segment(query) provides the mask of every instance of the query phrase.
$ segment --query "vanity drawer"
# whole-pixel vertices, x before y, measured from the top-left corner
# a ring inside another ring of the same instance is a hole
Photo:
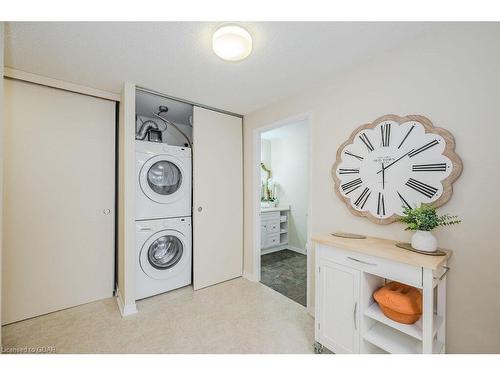
[[[272,234],[267,236],[266,239],[265,247],[268,248],[278,246],[280,243],[280,237],[279,233],[277,234]]]
[[[386,259],[371,256],[361,253],[343,250],[327,246],[321,245],[318,248],[318,256],[334,262],[340,264],[368,273],[392,280],[397,281],[420,288],[422,287],[422,268]]]
[[[278,211],[274,211],[270,212],[262,212],[261,215],[261,221],[271,221],[275,220],[279,222],[280,218],[280,212]]]
[[[264,234],[268,234],[279,233],[280,229],[280,226],[279,221],[278,221],[272,220],[274,221],[270,221],[262,222],[261,227],[261,233]]]

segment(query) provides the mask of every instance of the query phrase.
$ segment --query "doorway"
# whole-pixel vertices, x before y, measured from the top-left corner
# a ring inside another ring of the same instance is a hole
[[[255,209],[256,224],[254,254],[255,270],[260,282],[302,305],[308,308],[309,274],[308,247],[309,241],[310,181],[311,157],[309,115],[301,115],[255,130],[254,149],[256,174]]]

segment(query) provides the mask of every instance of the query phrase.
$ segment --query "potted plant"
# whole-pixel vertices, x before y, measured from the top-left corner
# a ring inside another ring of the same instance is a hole
[[[413,248],[421,251],[432,252],[437,251],[437,240],[431,231],[438,226],[447,226],[460,223],[462,221],[456,216],[452,216],[447,214],[440,216],[437,215],[435,208],[430,205],[425,204],[421,204],[420,207],[410,208],[406,207],[404,210],[404,215],[400,219],[401,222],[408,224],[406,230],[417,231],[412,235],[411,245]]]

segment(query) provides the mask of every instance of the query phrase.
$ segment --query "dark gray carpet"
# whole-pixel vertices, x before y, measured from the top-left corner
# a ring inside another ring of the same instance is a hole
[[[305,255],[294,252],[290,250],[283,250],[276,252],[261,256],[261,282],[273,289],[306,307],[306,295],[307,285],[306,281],[307,269],[307,259]]]

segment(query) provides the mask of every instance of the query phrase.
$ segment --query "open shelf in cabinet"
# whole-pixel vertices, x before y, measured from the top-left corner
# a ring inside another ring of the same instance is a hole
[[[363,335],[363,339],[389,353],[396,354],[422,354],[422,341],[401,332],[383,324],[377,323],[368,331]],[[436,354],[441,353],[444,344],[434,339],[433,352]]]
[[[405,324],[399,323],[390,319],[384,315],[380,308],[378,304],[374,302],[366,310],[364,315],[368,317],[386,325],[393,328],[414,338],[421,341],[422,339],[422,318],[413,324]],[[433,337],[441,326],[443,322],[442,318],[435,314],[434,313],[433,332]]]

